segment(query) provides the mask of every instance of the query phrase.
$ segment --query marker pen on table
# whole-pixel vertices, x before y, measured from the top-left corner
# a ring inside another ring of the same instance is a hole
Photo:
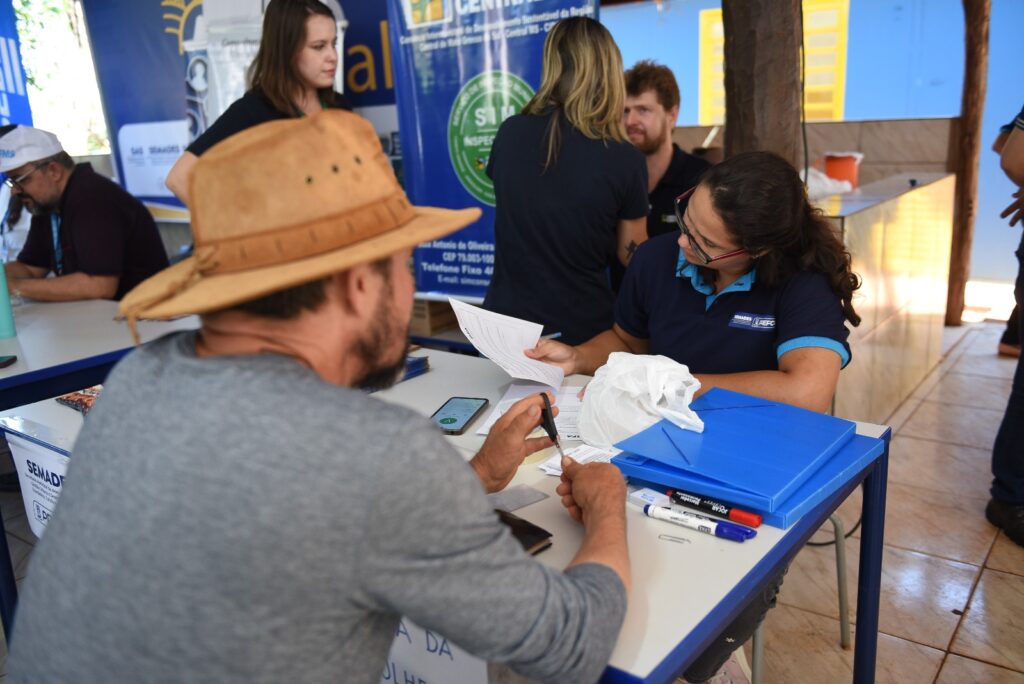
[[[759,527],[762,522],[762,516],[758,514],[739,509],[729,504],[695,494],[678,490],[668,490],[667,494],[673,503],[691,508],[708,512],[728,519],[734,522],[751,527]]]
[[[648,504],[644,506],[643,511],[649,517],[668,522],[731,541],[742,542],[756,535],[756,531],[725,521],[718,521],[696,514]]]

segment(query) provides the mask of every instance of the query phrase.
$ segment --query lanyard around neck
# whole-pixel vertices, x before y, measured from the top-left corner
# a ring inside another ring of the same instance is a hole
[[[51,231],[54,253],[55,274],[59,276],[63,275],[63,259],[62,248],[60,240],[60,226],[61,220],[59,215],[55,213],[51,213],[50,217],[51,225]]]

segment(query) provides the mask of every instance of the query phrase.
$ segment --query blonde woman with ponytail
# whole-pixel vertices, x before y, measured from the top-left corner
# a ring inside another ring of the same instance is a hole
[[[495,268],[484,306],[491,310],[544,324],[546,334],[558,332],[570,344],[579,344],[612,326],[614,297],[606,268],[614,259],[626,266],[638,245],[646,239],[647,175],[645,157],[628,142],[623,123],[625,92],[621,55],[609,32],[596,20],[581,17],[561,21],[552,28],[545,41],[541,87],[521,113],[506,120],[497,133],[487,167],[496,192]]]

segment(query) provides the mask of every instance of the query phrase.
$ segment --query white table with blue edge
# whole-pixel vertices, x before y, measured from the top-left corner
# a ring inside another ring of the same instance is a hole
[[[859,683],[874,682],[881,566],[882,534],[889,430],[881,426],[858,423],[858,434],[881,438],[884,447],[872,464],[786,530],[761,525],[754,540],[738,544],[649,519],[632,505],[626,510],[633,584],[624,625],[601,682],[671,683],[763,587],[785,566],[818,528],[860,482],[865,481],[853,680]],[[451,396],[487,397],[494,407],[512,380],[487,359],[429,351],[431,371],[376,395],[428,416]],[[543,474],[533,458],[521,467],[510,485],[526,484],[547,494],[548,498],[515,512],[552,532],[554,544],[537,559],[556,568],[569,564],[582,539],[582,528],[565,513],[554,490],[559,479]],[[25,417],[48,426],[61,433],[77,432],[83,421],[78,413],[50,401],[2,413]],[[481,446],[485,437],[474,434],[480,419],[464,435],[448,438],[462,455],[469,459]],[[687,543],[660,539],[659,534],[686,539]]]
[[[0,410],[7,410],[101,383],[115,363],[134,347],[127,325],[115,320],[117,302],[108,300],[88,300],[72,302],[27,302],[13,308],[17,336],[0,340],[0,355],[17,355],[17,362],[0,371]],[[17,590],[3,523],[0,517],[0,619],[5,635],[10,635],[17,598]],[[195,315],[168,322],[139,322],[138,329],[143,343],[172,331],[199,327]]]
[[[864,489],[853,681],[859,684],[873,683],[875,672],[885,499],[890,430],[885,426],[857,423],[858,434],[881,439],[877,455],[870,465],[849,479],[841,488],[785,530],[762,525],[756,538],[740,545],[645,517],[639,509],[630,505],[626,511],[633,586],[624,625],[601,682],[670,683],[686,669],[755,595],[788,564],[805,543],[862,481]],[[512,381],[500,368],[486,359],[429,351],[431,371],[377,395],[428,416],[452,396],[486,397],[494,407]],[[545,493],[550,497],[515,512],[552,532],[554,543],[537,558],[556,568],[569,564],[583,537],[583,528],[568,517],[554,491],[559,479],[545,474],[534,463],[522,465],[510,485],[526,484]],[[474,434],[479,425],[479,418],[464,435],[448,438],[464,457],[471,458],[483,443],[485,437]],[[687,544],[658,538],[663,534],[689,539]],[[577,384],[585,384],[587,377],[575,376]],[[566,440],[565,449],[579,444]]]

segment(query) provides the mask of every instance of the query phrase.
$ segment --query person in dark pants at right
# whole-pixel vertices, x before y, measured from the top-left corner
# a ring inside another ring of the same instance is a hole
[[[1021,352],[1021,344],[1019,316],[1019,305],[1015,305],[1007,321],[1005,329],[998,344],[998,352],[999,356],[1019,357]],[[992,151],[1000,155],[1007,140],[1014,127],[1014,121],[1000,127],[1000,132],[993,144]]]
[[[1002,529],[1007,538],[1024,547],[1024,366],[1019,357],[1006,410],[993,447],[992,461],[993,483],[991,489],[992,498],[986,508],[986,518],[994,525]],[[1024,218],[1024,109],[1022,109],[1002,150],[1001,165],[1008,177],[1019,186],[1014,195],[1014,202],[1003,211],[1002,217],[1010,216],[1010,225],[1014,226]],[[1016,253],[1019,265],[1014,294],[1018,309],[1024,299],[1024,233]],[[1021,331],[1021,322],[1018,316],[1018,335]]]

